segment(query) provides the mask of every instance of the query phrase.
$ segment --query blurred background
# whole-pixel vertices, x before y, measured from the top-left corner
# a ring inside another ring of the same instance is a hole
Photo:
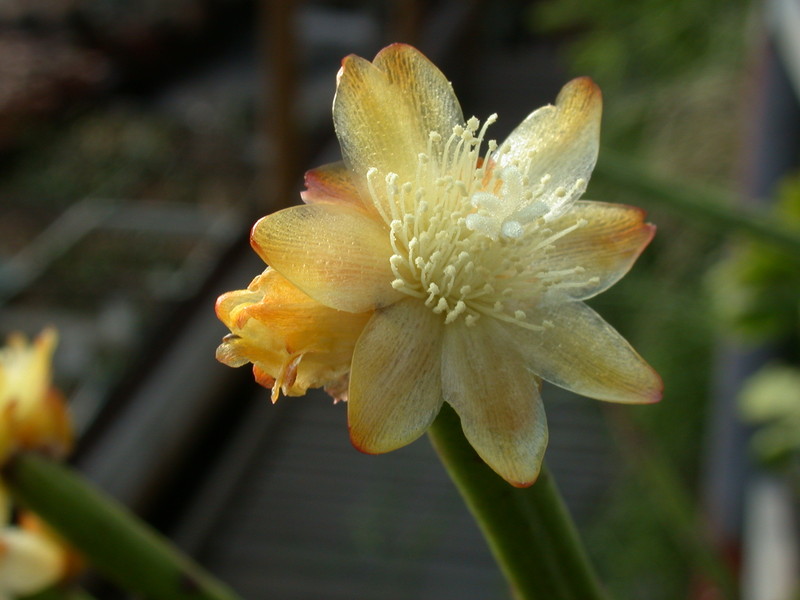
[[[616,408],[544,387],[551,437],[547,457],[603,579],[616,598],[785,600],[798,597],[798,451],[800,447],[800,376],[798,372],[800,262],[788,243],[767,243],[771,219],[788,238],[800,236],[800,180],[796,171],[800,138],[800,4],[792,0],[601,0],[273,1],[232,0],[4,0],[0,5],[0,333],[56,325],[61,333],[55,368],[58,385],[68,393],[80,440],[73,462],[94,481],[157,526],[247,598],[359,600],[504,598],[508,591],[486,547],[426,439],[383,457],[367,457],[351,449],[344,410],[321,393],[272,405],[247,368],[233,370],[216,363],[213,351],[226,330],[213,316],[214,299],[224,291],[243,288],[264,267],[248,247],[248,229],[258,216],[299,201],[303,170],[339,158],[329,113],[340,59],[351,52],[369,58],[389,42],[404,41],[420,47],[452,80],[466,116],[501,115],[490,134],[500,140],[534,108],[553,101],[560,87],[574,75],[593,77],[604,91],[603,150],[587,198],[643,206],[659,229],[656,238],[627,278],[592,303],[665,378],[666,396],[658,406]],[[99,598],[123,597],[101,579],[88,581]]]

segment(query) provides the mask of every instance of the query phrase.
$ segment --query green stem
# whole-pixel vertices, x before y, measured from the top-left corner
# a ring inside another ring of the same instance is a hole
[[[730,195],[718,190],[686,184],[676,178],[669,178],[656,175],[645,164],[603,147],[594,173],[600,178],[642,195],[643,203],[651,201],[678,211],[683,216],[715,230],[725,229],[740,232],[762,241],[778,246],[796,255],[800,255],[800,235],[777,222],[764,217],[762,213],[735,207]]]
[[[549,472],[544,467],[537,482],[529,488],[514,488],[493,472],[479,457],[463,435],[458,417],[450,407],[445,405],[429,431],[433,445],[481,529],[497,562],[511,586],[517,600],[603,600],[607,599],[589,562],[572,521]]]
[[[80,475],[61,464],[35,453],[19,453],[8,462],[3,471],[5,482],[17,500],[37,514],[84,555],[98,571],[126,590],[143,595],[150,600],[238,600],[236,595],[171,546],[168,541],[151,528],[134,517],[122,507],[96,489]]]

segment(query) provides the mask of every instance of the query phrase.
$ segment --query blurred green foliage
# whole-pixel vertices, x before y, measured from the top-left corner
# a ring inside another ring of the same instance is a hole
[[[768,244],[751,240],[739,240],[731,253],[710,272],[708,281],[717,317],[725,330],[752,343],[767,342],[790,348],[800,339],[800,256],[788,253]],[[751,451],[761,463],[797,477],[800,454],[800,368],[788,365],[768,365],[749,378],[740,393],[740,411],[743,419],[757,426],[751,440]],[[785,178],[778,189],[776,201],[771,208],[772,218],[788,229],[800,233],[800,173]]]
[[[741,240],[729,256],[713,269],[710,275],[709,286],[716,311],[726,329],[751,341],[781,340],[800,331],[800,256],[792,255],[768,244],[750,240]],[[776,201],[771,210],[775,220],[787,228],[800,233],[800,174],[786,179],[779,189]]]
[[[752,447],[759,459],[765,463],[781,467],[797,463],[800,458],[800,369],[783,365],[771,365],[761,370],[749,379],[742,390],[740,398],[741,413],[744,419],[760,426],[753,436]]]
[[[657,82],[685,76],[686,70],[695,68],[709,56],[733,58],[729,49],[742,46],[740,23],[748,0],[640,0],[634,3],[617,0],[599,0],[591,3],[578,0],[550,0],[535,6],[531,16],[533,26],[541,30],[565,32],[573,37],[568,49],[570,62],[575,69],[592,73],[607,84],[628,86],[632,83]]]

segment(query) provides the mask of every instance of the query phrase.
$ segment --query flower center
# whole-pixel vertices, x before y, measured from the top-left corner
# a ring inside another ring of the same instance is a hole
[[[544,271],[538,265],[557,240],[585,224],[582,220],[554,232],[546,224],[564,212],[565,206],[547,204],[538,199],[551,177],[544,174],[536,186],[531,186],[526,175],[531,165],[514,162],[499,169],[497,161],[508,149],[489,140],[487,156],[481,161],[479,153],[487,128],[497,119],[492,114],[478,131],[479,121],[472,117],[464,127],[456,126],[446,143],[436,131],[429,134],[427,152],[419,154],[414,181],[400,182],[398,174],[388,173],[381,184],[378,170],[372,167],[367,174],[368,189],[375,205],[388,225],[393,253],[389,261],[395,278],[391,283],[394,288],[422,301],[449,324],[463,316],[466,326],[472,326],[485,315],[538,331],[550,325],[546,322],[532,322],[525,310],[535,305],[548,290],[559,288],[563,277],[582,272],[581,268],[557,271]],[[555,191],[555,197],[568,197],[567,191],[562,188]],[[580,179],[575,186],[586,186]]]

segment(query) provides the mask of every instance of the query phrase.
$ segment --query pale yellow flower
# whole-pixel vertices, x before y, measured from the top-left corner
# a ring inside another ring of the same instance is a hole
[[[352,55],[343,60],[332,114],[345,161],[310,171],[306,178],[305,204],[261,218],[252,231],[251,243],[270,268],[281,275],[279,286],[256,280],[249,291],[221,298],[217,312],[234,333],[221,347],[217,356],[233,366],[250,361],[280,383],[286,393],[300,393],[308,387],[338,384],[349,370],[348,422],[353,445],[369,454],[389,451],[410,443],[427,430],[445,400],[458,412],[466,436],[481,457],[500,475],[515,485],[529,485],[537,478],[548,435],[540,391],[541,378],[580,394],[603,400],[630,403],[654,402],[661,397],[661,379],[615,330],[582,302],[618,282],[652,238],[654,230],[635,207],[580,200],[597,158],[602,101],[599,89],[587,77],[567,83],[554,104],[531,113],[500,146],[485,137],[494,115],[481,124],[474,117],[465,122],[452,87],[439,70],[414,48],[396,43],[380,52],[372,63]],[[303,293],[304,310],[288,311],[276,321],[257,315],[259,303],[280,303],[288,284]],[[282,352],[283,360],[262,359],[269,352]],[[311,363],[300,386],[296,385],[306,361]],[[302,344],[289,339],[299,330]],[[287,357],[296,362],[287,370]]]
[[[8,600],[36,593],[57,582],[64,573],[66,564],[64,551],[55,541],[39,529],[32,529],[10,524],[10,504],[5,490],[0,486],[0,549],[0,600]]]
[[[51,367],[52,355],[57,342],[57,335],[54,329],[46,329],[30,344],[22,334],[14,334],[10,336],[5,347],[0,348],[0,464],[4,461],[10,453],[20,448],[42,450],[56,456],[64,456],[72,444],[72,432],[63,397],[51,384]]]

